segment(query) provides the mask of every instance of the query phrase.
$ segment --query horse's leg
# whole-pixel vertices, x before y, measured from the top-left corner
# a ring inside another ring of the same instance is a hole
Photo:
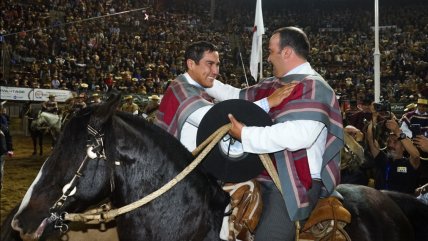
[[[36,155],[37,153],[37,134],[33,131],[30,132],[30,133],[33,145],[33,151],[32,155]]]
[[[55,131],[51,130],[50,132],[51,136],[51,141],[52,141],[51,145],[51,149],[53,149],[56,143],[56,139],[57,139]]]
[[[44,155],[43,154],[43,132],[38,132],[39,147],[40,151],[40,156]]]

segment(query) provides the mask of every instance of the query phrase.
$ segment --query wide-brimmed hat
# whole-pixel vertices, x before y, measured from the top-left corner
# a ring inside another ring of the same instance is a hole
[[[419,105],[428,105],[428,99],[426,98],[420,97],[422,98],[418,98],[417,103]]]
[[[417,105],[416,103],[411,103],[409,104],[405,107],[404,112],[406,112],[416,109]]]
[[[160,97],[157,95],[151,95],[153,96],[149,96],[148,99],[151,100],[160,100]]]
[[[133,99],[133,96],[132,95],[128,95],[124,97],[124,101],[125,100]]]
[[[210,152],[201,163],[201,166],[204,171],[218,179],[225,182],[243,182],[249,180],[258,176],[264,169],[263,165],[257,154],[247,153],[242,151],[242,144],[227,134],[223,138]],[[230,123],[228,116],[230,112],[239,121],[248,126],[268,126],[272,125],[272,121],[268,114],[260,107],[249,101],[236,99],[224,101],[214,105],[203,118],[199,126],[197,134],[197,145],[200,144],[219,128],[226,124]]]
[[[57,96],[53,94],[49,94],[48,98],[56,97]]]

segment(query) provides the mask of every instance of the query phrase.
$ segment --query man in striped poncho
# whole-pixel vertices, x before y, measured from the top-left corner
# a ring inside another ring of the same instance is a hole
[[[215,80],[213,87],[206,89],[207,93],[220,101],[228,99],[239,98],[255,101],[265,97],[287,83],[294,82],[298,83],[290,95],[279,105],[270,109],[269,113],[275,124],[269,127],[245,127],[232,116],[229,117],[233,125],[230,134],[236,138],[241,140],[244,151],[252,153],[274,153],[284,195],[281,194],[269,178],[265,176],[260,177],[263,195],[264,210],[256,232],[255,240],[295,240],[295,226],[293,221],[306,220],[320,196],[327,196],[333,193],[334,189],[340,182],[340,150],[343,145],[343,132],[342,117],[337,99],[333,90],[311,66],[308,61],[310,47],[307,36],[301,29],[294,27],[285,27],[275,31],[270,39],[268,61],[272,63],[274,77],[268,78],[249,88],[241,90]]]

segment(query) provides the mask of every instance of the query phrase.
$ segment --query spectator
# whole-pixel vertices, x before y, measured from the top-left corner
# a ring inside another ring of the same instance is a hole
[[[6,155],[10,157],[14,156],[12,142],[12,138],[10,134],[9,129],[8,127],[2,124],[0,124],[0,191],[2,188],[3,177],[4,171],[4,167],[5,157]]]
[[[362,131],[369,121],[371,121],[372,117],[372,112],[370,108],[374,100],[370,97],[366,97],[361,101],[360,105],[357,106],[358,110],[354,112],[349,112],[351,111],[346,112],[345,119],[347,125],[350,125]]]
[[[74,101],[73,101],[69,103],[72,104],[71,110],[73,114],[87,107],[85,100],[85,95],[83,94],[79,94],[78,96],[74,97]]]
[[[133,102],[133,96],[131,95],[127,95],[129,96],[125,96],[124,99],[125,103],[123,103],[122,107],[121,105],[121,109],[122,111],[132,113],[134,115],[138,115],[139,111],[139,108],[137,104]]]
[[[424,134],[426,131],[428,134],[428,89],[426,89],[422,91],[423,95],[417,100],[417,106],[416,110],[408,112],[407,113],[403,115],[401,128],[406,135],[410,138],[414,137],[413,136],[412,129],[412,125],[416,124],[419,125],[421,133]]]
[[[143,111],[143,115],[148,121],[153,122],[155,117],[155,112],[159,107],[160,97],[157,95],[153,95],[149,97],[149,103],[144,107]]]
[[[418,170],[420,163],[420,156],[419,152],[410,139],[400,130],[398,122],[395,119],[387,120],[385,124],[390,133],[387,139],[387,151],[381,151],[377,142],[373,137],[373,133],[372,124],[376,117],[374,119],[368,126],[366,139],[368,143],[371,154],[373,155],[377,174],[375,178],[375,187],[378,189],[384,189],[402,192],[412,194],[417,187],[418,177]],[[406,157],[405,153],[406,153],[410,156]]]
[[[56,96],[52,94],[51,93],[48,97],[48,100],[42,103],[42,111],[48,112],[50,113],[57,114],[58,112],[58,104],[56,100],[55,99]]]
[[[6,101],[2,101],[1,103],[0,101],[0,124],[5,126],[9,128],[10,118],[6,111],[6,108],[4,108],[4,103],[5,105]]]

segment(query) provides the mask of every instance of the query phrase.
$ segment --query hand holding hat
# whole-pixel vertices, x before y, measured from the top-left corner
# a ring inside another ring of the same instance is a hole
[[[226,124],[232,122],[232,128],[228,134],[210,151],[201,164],[201,168],[209,174],[222,181],[227,182],[243,182],[251,179],[257,176],[263,171],[264,167],[257,154],[244,152],[240,142],[232,139],[240,139],[241,131],[244,125],[249,126],[269,126],[273,124],[269,115],[261,108],[255,104],[249,101],[238,99],[233,99],[220,102],[214,105],[205,115],[200,122],[197,134],[197,145],[199,145],[204,141],[219,128]],[[230,138],[230,136],[236,136],[236,138]]]
[[[237,121],[232,114],[228,114],[228,117],[232,125],[230,131],[229,129],[229,134],[233,137],[238,140],[241,140],[241,137],[242,129],[244,126],[241,122]]]

